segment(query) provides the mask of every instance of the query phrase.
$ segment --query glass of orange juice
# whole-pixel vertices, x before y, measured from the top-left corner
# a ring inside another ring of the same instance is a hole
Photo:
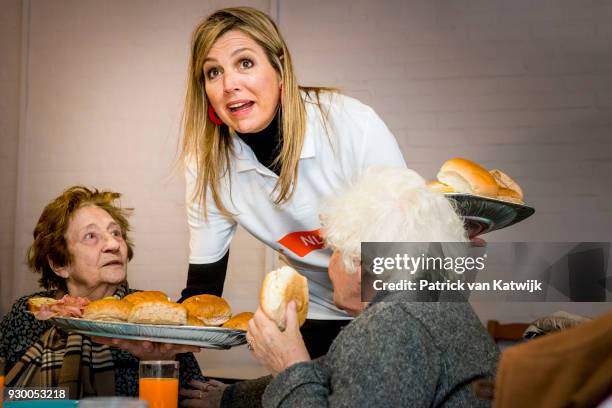
[[[2,408],[3,403],[4,387],[4,374],[5,362],[4,358],[0,357],[0,408]]]
[[[178,408],[178,388],[179,362],[171,360],[156,360],[154,361],[141,361],[139,368],[139,398],[148,402],[150,408]]]

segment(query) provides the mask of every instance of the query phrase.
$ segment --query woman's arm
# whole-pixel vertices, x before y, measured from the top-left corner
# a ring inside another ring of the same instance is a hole
[[[202,294],[209,294],[221,296],[222,294],[229,256],[229,249],[224,256],[219,260],[215,262],[207,264],[189,264],[186,288],[182,291],[179,303],[192,296]]]
[[[220,212],[208,193],[206,207],[207,214],[204,214],[204,206],[194,195],[196,190],[197,175],[195,164],[187,165],[185,174],[186,180],[186,187],[187,218],[190,235],[190,250],[188,276],[186,286],[182,292],[180,302],[191,296],[199,294],[213,294],[221,297],[225,278],[229,256],[229,247],[237,226],[235,220]]]

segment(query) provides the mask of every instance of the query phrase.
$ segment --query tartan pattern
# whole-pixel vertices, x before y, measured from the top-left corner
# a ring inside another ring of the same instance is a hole
[[[26,352],[5,377],[6,386],[17,387],[67,387],[70,398],[75,399],[95,395],[115,395],[115,388],[113,356],[109,347],[105,345],[95,344],[87,337],[76,333],[67,333],[53,326],[46,331]],[[128,292],[127,283],[117,289],[113,296],[121,299]]]

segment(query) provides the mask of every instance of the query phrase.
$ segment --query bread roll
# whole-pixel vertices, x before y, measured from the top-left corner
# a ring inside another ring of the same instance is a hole
[[[515,182],[512,178],[505,173],[498,169],[494,169],[489,172],[494,176],[494,177],[499,187],[498,198],[504,200],[518,203],[523,205],[523,198],[524,198],[522,189],[519,184]]]
[[[44,304],[53,304],[58,302],[58,300],[53,298],[36,296],[37,297],[32,297],[27,300],[28,310],[33,313],[35,313],[39,311],[41,306]]]
[[[248,328],[248,323],[253,317],[254,313],[250,312],[243,312],[234,316],[229,320],[222,325],[222,327],[227,328],[242,330],[246,331]]]
[[[135,292],[124,297],[123,300],[127,301],[135,305],[141,302],[146,301],[169,301],[169,297],[164,293],[160,291],[138,291],[140,292]]]
[[[103,299],[97,300],[90,303],[85,307],[83,314],[83,318],[88,320],[111,321],[125,322],[127,321],[133,305],[127,301],[114,298],[105,298]]]
[[[308,311],[308,300],[309,300],[307,279],[292,268],[288,266],[284,266],[274,271],[270,272],[265,276],[260,293],[260,305],[265,314],[273,320],[281,330],[285,330],[285,314],[287,306],[290,301],[295,301],[300,326],[305,322]]]
[[[230,306],[223,298],[213,295],[204,294],[193,296],[185,300],[182,304],[188,311],[189,315],[200,320],[205,326],[220,326],[231,318],[231,310]]]
[[[497,199],[501,200],[515,203],[520,204],[524,204],[524,202],[519,195],[519,193],[513,190],[505,188],[500,187],[498,194]]]
[[[133,306],[128,318],[128,322],[134,323],[155,324],[186,325],[187,321],[187,310],[183,305],[165,300],[167,301],[143,301]]]
[[[433,190],[442,193],[452,193],[456,191],[450,186],[446,184],[442,183],[438,181],[429,181],[426,186]]]
[[[199,319],[188,314],[187,319],[186,325],[191,326],[204,326],[203,322]]]
[[[460,158],[453,158],[443,164],[437,176],[438,180],[443,183],[449,185],[457,192],[492,197],[497,197],[499,187],[494,177],[484,168],[472,161]]]

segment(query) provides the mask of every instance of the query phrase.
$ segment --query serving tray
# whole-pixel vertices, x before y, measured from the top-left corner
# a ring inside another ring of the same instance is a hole
[[[474,237],[486,233],[508,227],[524,220],[534,214],[535,209],[528,206],[505,201],[491,198],[467,194],[451,193],[446,193],[445,196],[452,201],[458,213],[464,218],[466,227],[469,232],[469,237]]]
[[[224,349],[246,344],[246,331],[217,327],[186,326],[142,324],[97,321],[78,318],[60,317],[53,317],[48,320],[53,324],[67,331],[75,332],[91,336],[118,338],[136,340],[191,345],[205,348]]]

